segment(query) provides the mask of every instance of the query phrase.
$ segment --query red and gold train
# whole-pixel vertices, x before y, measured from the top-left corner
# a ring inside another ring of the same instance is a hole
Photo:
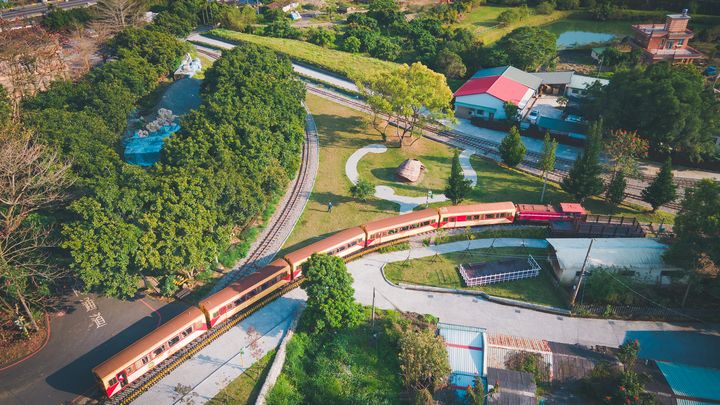
[[[360,250],[434,230],[512,223],[516,221],[541,221],[582,219],[586,213],[579,204],[561,204],[559,209],[552,206],[516,205],[511,202],[498,202],[426,209],[397,216],[374,221],[338,232],[322,240],[287,254],[254,273],[234,282],[227,287],[200,302],[198,307],[191,307],[93,369],[94,374],[108,397],[112,396],[198,337],[225,321],[267,295],[302,276],[302,265],[315,253],[326,253],[344,258]]]

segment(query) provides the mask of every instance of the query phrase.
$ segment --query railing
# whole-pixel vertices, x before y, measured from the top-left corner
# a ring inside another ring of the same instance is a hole
[[[651,319],[672,320],[693,321],[716,320],[720,318],[720,311],[716,309],[678,308],[649,307],[626,305],[579,304],[574,306],[572,311],[574,315],[584,316],[589,315],[593,315],[601,317],[629,319]]]
[[[541,268],[532,255],[529,255],[527,261],[530,268],[528,269],[499,273],[475,277],[471,277],[466,269],[462,264],[458,266],[461,274],[466,285],[470,287],[502,282],[511,281],[534,277],[538,276]]]

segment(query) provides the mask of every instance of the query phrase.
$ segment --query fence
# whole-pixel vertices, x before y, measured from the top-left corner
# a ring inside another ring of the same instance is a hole
[[[573,306],[573,314],[578,315],[594,315],[602,317],[608,317],[628,319],[653,319],[694,321],[709,320],[716,320],[720,318],[720,309],[676,308],[649,307],[622,305],[582,304]]]
[[[519,262],[516,259],[510,260],[480,263],[475,265],[469,264],[462,264],[458,266],[462,277],[468,287],[483,285],[501,282],[517,280],[534,277],[538,276],[541,268],[532,255],[528,255],[527,264],[531,268],[511,271],[503,271],[502,267],[508,267]],[[492,273],[473,277],[474,268],[485,268],[486,272]]]

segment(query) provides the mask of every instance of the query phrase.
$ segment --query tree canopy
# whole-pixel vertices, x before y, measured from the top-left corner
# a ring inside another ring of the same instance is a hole
[[[413,144],[421,135],[421,128],[426,124],[440,119],[453,117],[453,113],[450,103],[452,99],[452,94],[443,75],[435,72],[417,61],[411,65],[402,65],[399,69],[382,73],[366,82],[358,84],[373,112],[373,123],[376,129],[382,134],[384,139],[388,136],[396,137],[401,146]],[[380,117],[384,115],[390,116],[390,121],[385,121]],[[391,121],[394,125],[389,129]]]
[[[648,187],[641,191],[641,195],[644,201],[651,205],[654,212],[661,206],[675,200],[676,196],[676,186],[673,181],[672,166],[671,160],[669,158],[662,167],[658,174]]]
[[[324,254],[313,254],[303,266],[303,270],[306,280],[302,286],[308,296],[304,317],[315,331],[322,331],[357,326],[362,319],[362,310],[359,304],[354,301],[354,290],[352,286],[352,279],[342,259],[338,257]]]
[[[456,150],[453,157],[450,176],[448,180],[448,183],[445,189],[445,196],[451,200],[454,206],[463,201],[472,188],[470,180],[466,180],[463,173],[460,163],[458,150]]]
[[[499,151],[502,161],[510,167],[514,167],[523,161],[526,152],[526,148],[521,138],[517,126],[511,127],[509,132],[502,141],[499,147]]]
[[[720,101],[704,86],[702,76],[694,65],[672,65],[663,61],[646,67],[640,67],[615,73],[607,86],[593,89],[587,111],[590,117],[603,116],[610,129],[623,129],[637,132],[641,137],[649,142],[651,152],[657,154],[678,153],[697,160],[715,152],[714,135],[720,134]]]
[[[514,30],[501,39],[496,46],[508,55],[505,64],[509,64],[523,70],[534,71],[538,69],[542,66],[553,66],[557,51],[556,44],[557,37],[549,31],[538,27],[532,27],[526,26]]]
[[[561,184],[562,189],[572,195],[581,203],[587,197],[600,194],[604,188],[603,181],[601,177],[602,171],[602,167],[599,161],[602,139],[602,129],[603,125],[602,120],[592,123],[584,149],[574,162],[567,176],[563,180]]]

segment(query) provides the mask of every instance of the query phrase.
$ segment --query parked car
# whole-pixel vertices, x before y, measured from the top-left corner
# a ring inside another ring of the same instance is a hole
[[[533,110],[531,110],[527,117],[531,124],[536,124],[539,117],[539,110],[535,109]]]

